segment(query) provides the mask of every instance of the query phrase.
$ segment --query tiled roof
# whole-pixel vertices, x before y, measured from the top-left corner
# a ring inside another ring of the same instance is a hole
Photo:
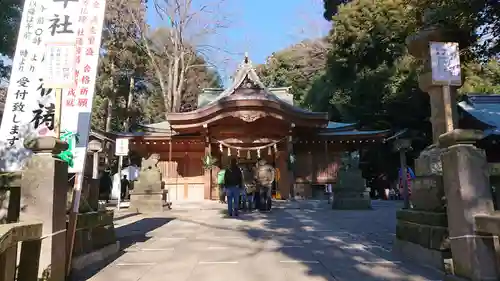
[[[464,96],[462,101],[458,104],[460,109],[466,112],[472,117],[478,121],[484,124],[488,129],[484,130],[485,136],[492,135],[500,135],[500,95],[496,94],[484,94],[480,95],[474,94],[470,94]]]

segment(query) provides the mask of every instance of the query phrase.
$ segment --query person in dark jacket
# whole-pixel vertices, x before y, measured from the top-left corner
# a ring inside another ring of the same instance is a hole
[[[230,166],[225,172],[224,177],[224,184],[226,189],[228,205],[228,212],[229,216],[238,216],[238,210],[239,198],[241,193],[241,189],[243,186],[243,178],[242,173],[240,169],[237,164],[237,160],[231,157]]]

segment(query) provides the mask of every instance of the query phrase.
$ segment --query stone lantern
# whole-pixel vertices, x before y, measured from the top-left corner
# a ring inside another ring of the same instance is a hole
[[[475,231],[474,216],[478,214],[490,213],[494,212],[490,189],[485,152],[473,145],[482,135],[468,130],[457,129],[458,119],[456,97],[458,89],[461,85],[460,65],[458,60],[458,68],[450,63],[454,57],[458,57],[458,47],[456,42],[460,42],[460,30],[449,30],[426,24],[433,11],[430,7],[424,14],[424,28],[407,38],[408,52],[423,63],[423,70],[419,75],[419,87],[430,96],[431,115],[430,119],[433,131],[433,144],[424,150],[415,161],[416,180],[412,192],[412,200],[416,206],[410,210],[399,210],[397,216],[398,220],[394,250],[427,265],[448,271],[448,273],[473,280],[497,280],[496,268],[496,254],[493,246],[495,238],[490,235],[478,235]],[[450,252],[452,260],[449,264]]]

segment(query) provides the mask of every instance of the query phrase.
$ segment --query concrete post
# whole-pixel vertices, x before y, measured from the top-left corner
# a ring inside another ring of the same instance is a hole
[[[41,250],[39,273],[40,277],[49,275],[51,277],[43,280],[61,281],[65,280],[66,248],[66,210],[67,192],[69,187],[68,182],[68,163],[53,157],[68,148],[67,143],[53,137],[43,137],[25,143],[25,147],[32,150],[34,154],[28,162],[22,176],[22,195],[27,201],[27,205],[21,214],[21,221],[39,221],[43,222],[43,238]]]
[[[455,275],[468,278],[474,281],[497,280],[495,242],[497,242],[497,237],[487,234],[476,235],[475,231],[474,216],[480,214],[490,214],[494,212],[493,203],[489,180],[489,169],[484,150],[478,148],[471,144],[483,137],[481,132],[465,130],[455,130],[440,137],[440,146],[444,148],[441,158],[443,163],[443,180],[447,203],[447,209],[448,223],[453,262],[453,271]]]

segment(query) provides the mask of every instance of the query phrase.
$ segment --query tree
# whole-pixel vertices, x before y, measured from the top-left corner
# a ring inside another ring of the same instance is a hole
[[[341,5],[349,3],[349,2],[353,0],[323,0],[324,8],[325,11],[324,12],[323,17],[328,21],[332,21],[334,15],[336,15],[338,11],[338,7]]]
[[[471,50],[473,54],[484,60],[500,54],[500,22],[500,6],[497,0],[413,0],[414,4],[421,12],[425,19],[423,24],[439,26],[457,34],[462,42],[462,48],[472,46]]]
[[[485,63],[477,62],[468,64],[463,70],[466,77],[463,86],[458,90],[463,94],[467,94],[471,93],[478,94],[482,93],[489,94],[500,94],[500,63],[497,59],[492,59]]]
[[[21,6],[24,1],[18,0],[2,0],[2,7],[0,10],[0,53],[10,57],[13,55],[15,49],[17,37],[17,31],[18,33],[21,17]]]
[[[313,84],[311,82],[323,75],[326,64],[326,58],[328,50],[328,43],[325,38],[313,40],[306,40],[290,47],[272,54],[271,56],[267,58],[266,63],[258,66],[257,71],[264,84],[269,87],[291,87],[290,93],[293,94],[296,105],[301,106],[305,106],[304,99]]]
[[[99,69],[96,87],[97,94],[94,101],[93,127],[102,129],[106,131],[120,131],[129,129],[123,127],[123,123],[129,119],[129,93],[135,90],[135,83],[131,87],[130,82],[132,77],[139,77],[144,78],[147,72],[148,62],[146,55],[141,47],[137,43],[140,39],[138,25],[145,26],[146,0],[108,0],[106,10],[102,42],[101,46],[103,53],[99,61]]]
[[[141,30],[142,42],[149,59],[149,62],[154,71],[155,76],[163,97],[166,112],[180,112],[183,98],[186,93],[187,75],[194,68],[206,68],[210,66],[207,62],[207,53],[217,49],[208,44],[210,37],[216,34],[218,30],[225,27],[225,19],[220,11],[222,1],[210,4],[204,4],[198,7],[190,0],[154,0],[154,6],[160,19],[169,24],[167,28],[156,30],[157,35],[151,34],[138,23],[137,27]]]
[[[186,57],[190,57],[184,68],[183,81],[177,81],[177,85],[181,87],[179,92],[174,95],[178,95],[176,103],[179,103],[175,109],[164,107],[168,109],[164,112],[176,112],[193,110],[197,107],[198,96],[203,88],[216,88],[221,87],[221,80],[217,72],[195,49],[186,42],[184,46],[185,50],[190,50]],[[151,70],[151,76],[155,81],[155,85],[160,91],[163,100],[167,97],[173,98],[171,95],[165,95],[165,90],[175,90],[169,86],[173,81],[169,79],[171,75],[175,77],[176,73],[173,67],[175,67],[171,60],[175,58],[171,54],[172,42],[170,28],[161,27],[151,32],[147,40],[147,48],[151,49],[154,60],[150,60]],[[179,69],[177,75],[183,71]],[[151,64],[156,62],[157,65]]]
[[[12,58],[16,45],[17,35],[19,28],[21,17],[21,6],[23,1],[19,0],[2,0],[2,6],[0,10],[0,82],[5,79],[8,79],[10,72],[10,66],[4,62],[5,58]],[[3,54],[5,57],[1,58]]]
[[[379,1],[361,0],[355,0],[339,7],[337,12],[333,19],[333,24],[328,40],[331,45],[327,65],[327,70],[323,79],[317,79],[306,99],[313,109],[323,108],[326,100],[340,112],[344,120],[357,121],[363,126],[374,128],[413,128],[417,130],[421,130],[428,111],[427,96],[419,90],[416,80],[418,65],[406,52],[405,38],[417,30],[417,24],[415,11],[408,8],[403,0],[383,0]],[[413,115],[407,114],[412,111]]]

